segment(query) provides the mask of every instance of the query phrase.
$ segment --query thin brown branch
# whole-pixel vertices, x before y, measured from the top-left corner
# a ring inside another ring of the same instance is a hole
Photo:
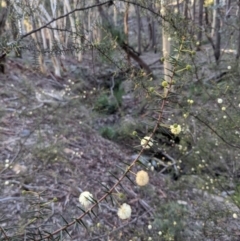
[[[205,125],[217,136],[224,142],[228,145],[235,148],[240,149],[240,146],[232,144],[224,139],[224,137],[223,137],[219,134],[218,133],[215,129],[214,129],[207,123],[203,120],[201,119],[196,115],[192,114],[193,117],[197,119],[197,120],[201,122]]]
[[[119,46],[126,52],[127,56],[129,56],[135,60],[140,66],[140,67],[144,69],[146,74],[150,76],[152,76],[152,72],[148,65],[135,53],[134,52],[127,43],[122,40],[123,39],[116,38],[116,40]],[[105,24],[108,31],[109,31],[113,38],[115,38],[114,33],[113,35],[112,27],[111,23],[109,19],[109,16],[103,11],[102,6],[99,5],[99,11],[102,18],[103,19],[105,20]],[[98,0],[97,2],[99,2]]]
[[[113,186],[109,189],[107,193],[103,195],[100,199],[87,210],[81,215],[73,221],[49,234],[39,239],[36,239],[36,241],[47,240],[53,237],[57,234],[65,230],[69,227],[73,225],[81,220],[87,215],[90,213],[93,208],[97,207],[99,203],[100,203],[104,200],[112,193],[113,193],[116,188],[122,181],[131,170],[136,164],[138,160],[143,153],[145,149],[143,147],[137,156],[136,154],[136,158],[132,162],[127,169]],[[173,68],[171,76],[171,81],[169,84],[170,88],[167,88],[167,90],[165,94],[165,98],[163,98],[162,104],[161,104],[158,118],[153,130],[149,137],[150,137],[146,144],[147,145],[155,133],[157,129],[158,129],[163,118],[163,111],[168,102],[168,95],[170,94],[170,90],[171,86],[173,83],[173,79],[175,72],[176,68],[176,64]],[[181,52],[182,46],[182,44],[181,44],[177,59],[178,59]]]
[[[5,231],[1,226],[0,228],[1,232],[4,234],[5,238],[5,240],[10,240],[10,239],[7,235]]]

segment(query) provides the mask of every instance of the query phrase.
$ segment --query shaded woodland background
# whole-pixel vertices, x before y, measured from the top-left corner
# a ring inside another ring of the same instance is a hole
[[[195,240],[240,240],[239,222],[240,188],[239,184],[240,170],[240,94],[239,54],[240,50],[240,1],[198,0],[105,1],[49,0],[1,0],[0,17],[0,173],[0,240],[174,240],[178,241]],[[82,191],[90,191],[99,202],[98,207],[85,213],[78,200]],[[132,206],[132,217],[124,222],[117,217],[117,209],[123,202]],[[137,187],[134,173],[143,169],[149,172],[150,182],[146,187]],[[149,149],[141,149],[141,139],[152,134],[154,145]],[[175,137],[168,127],[175,123],[181,125],[183,131]],[[171,85],[168,90],[162,85],[165,80]],[[131,172],[125,171],[132,164]]]

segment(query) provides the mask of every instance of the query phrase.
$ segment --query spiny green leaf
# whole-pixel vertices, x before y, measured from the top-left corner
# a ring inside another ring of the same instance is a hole
[[[135,185],[135,184],[130,178],[127,173],[126,175],[125,175],[132,184]]]
[[[79,224],[84,226],[86,230],[88,230],[87,227],[84,222],[80,219],[76,219],[76,222],[80,223]]]
[[[109,171],[108,171],[113,177],[119,181],[119,178]]]
[[[68,223],[64,217],[60,214],[60,215],[65,223],[68,225]]]
[[[67,229],[67,228],[62,231],[64,231],[68,234],[70,238],[72,238],[70,234]]]

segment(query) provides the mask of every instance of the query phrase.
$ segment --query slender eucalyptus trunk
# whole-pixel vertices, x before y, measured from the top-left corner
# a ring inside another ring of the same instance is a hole
[[[237,50],[236,59],[239,60],[240,54],[240,25],[238,28],[238,43]],[[238,17],[237,15],[238,19],[238,25],[240,22],[240,0],[238,0]]]
[[[156,49],[156,37],[155,22],[153,17],[151,21],[152,31],[152,40],[151,47],[152,49]]]
[[[141,18],[140,13],[139,6],[135,6],[136,13],[137,17],[137,38],[138,48],[138,52],[140,55],[142,51],[141,46]]]
[[[231,0],[227,0],[226,9],[226,18],[229,18],[230,16],[231,4]]]
[[[220,57],[221,47],[221,25],[220,14],[220,10],[219,3],[220,5],[220,0],[215,0],[215,6],[219,6],[213,11],[215,11],[214,22],[215,26],[214,24],[213,28],[214,26],[213,30],[214,30],[212,38],[215,39],[215,45],[214,54],[216,62],[218,63]]]
[[[7,1],[6,2],[7,6],[10,16],[10,25],[13,37],[14,40],[16,41],[18,37],[19,37],[25,33],[23,22],[24,16],[23,10],[19,7],[15,5],[15,8],[12,2],[9,0]],[[23,57],[22,56],[21,49],[17,49],[16,51],[15,49],[15,56],[19,58]]]
[[[199,29],[197,37],[197,40],[199,44],[198,43],[198,47],[200,47],[202,40],[202,35],[203,19],[203,10],[204,0],[199,0],[199,10],[198,21]]]
[[[193,22],[195,22],[196,8],[196,0],[190,0],[192,1],[191,8],[191,18]]]
[[[117,8],[115,4],[114,3],[113,10],[113,18],[114,26],[117,26],[118,24],[118,17]]]
[[[184,18],[187,19],[188,19],[188,8],[189,0],[185,0],[184,3]]]
[[[162,35],[162,49],[164,61],[164,80],[170,83],[171,81],[171,73],[172,67],[170,61],[169,63],[169,58],[171,50],[170,42],[168,38],[169,38],[167,31],[169,23],[168,22],[163,20]],[[161,3],[161,13],[163,17],[167,17],[166,7],[165,5],[166,1],[162,0]],[[164,94],[166,94],[165,92]]]
[[[124,32],[126,40],[127,46],[128,44],[129,28],[128,23],[129,14],[129,10],[130,4],[129,3],[126,3],[126,7],[124,17]],[[129,64],[131,64],[130,55],[129,57],[129,53],[127,50],[127,59]]]

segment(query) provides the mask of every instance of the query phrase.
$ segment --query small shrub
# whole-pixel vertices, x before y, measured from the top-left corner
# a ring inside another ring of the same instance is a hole
[[[115,138],[116,136],[116,132],[113,128],[109,127],[102,127],[104,128],[100,129],[100,132],[101,136],[107,139],[111,140]]]
[[[115,98],[109,98],[106,94],[102,94],[96,101],[94,107],[94,109],[100,112],[107,114],[111,114],[115,113],[118,109],[118,104]]]

